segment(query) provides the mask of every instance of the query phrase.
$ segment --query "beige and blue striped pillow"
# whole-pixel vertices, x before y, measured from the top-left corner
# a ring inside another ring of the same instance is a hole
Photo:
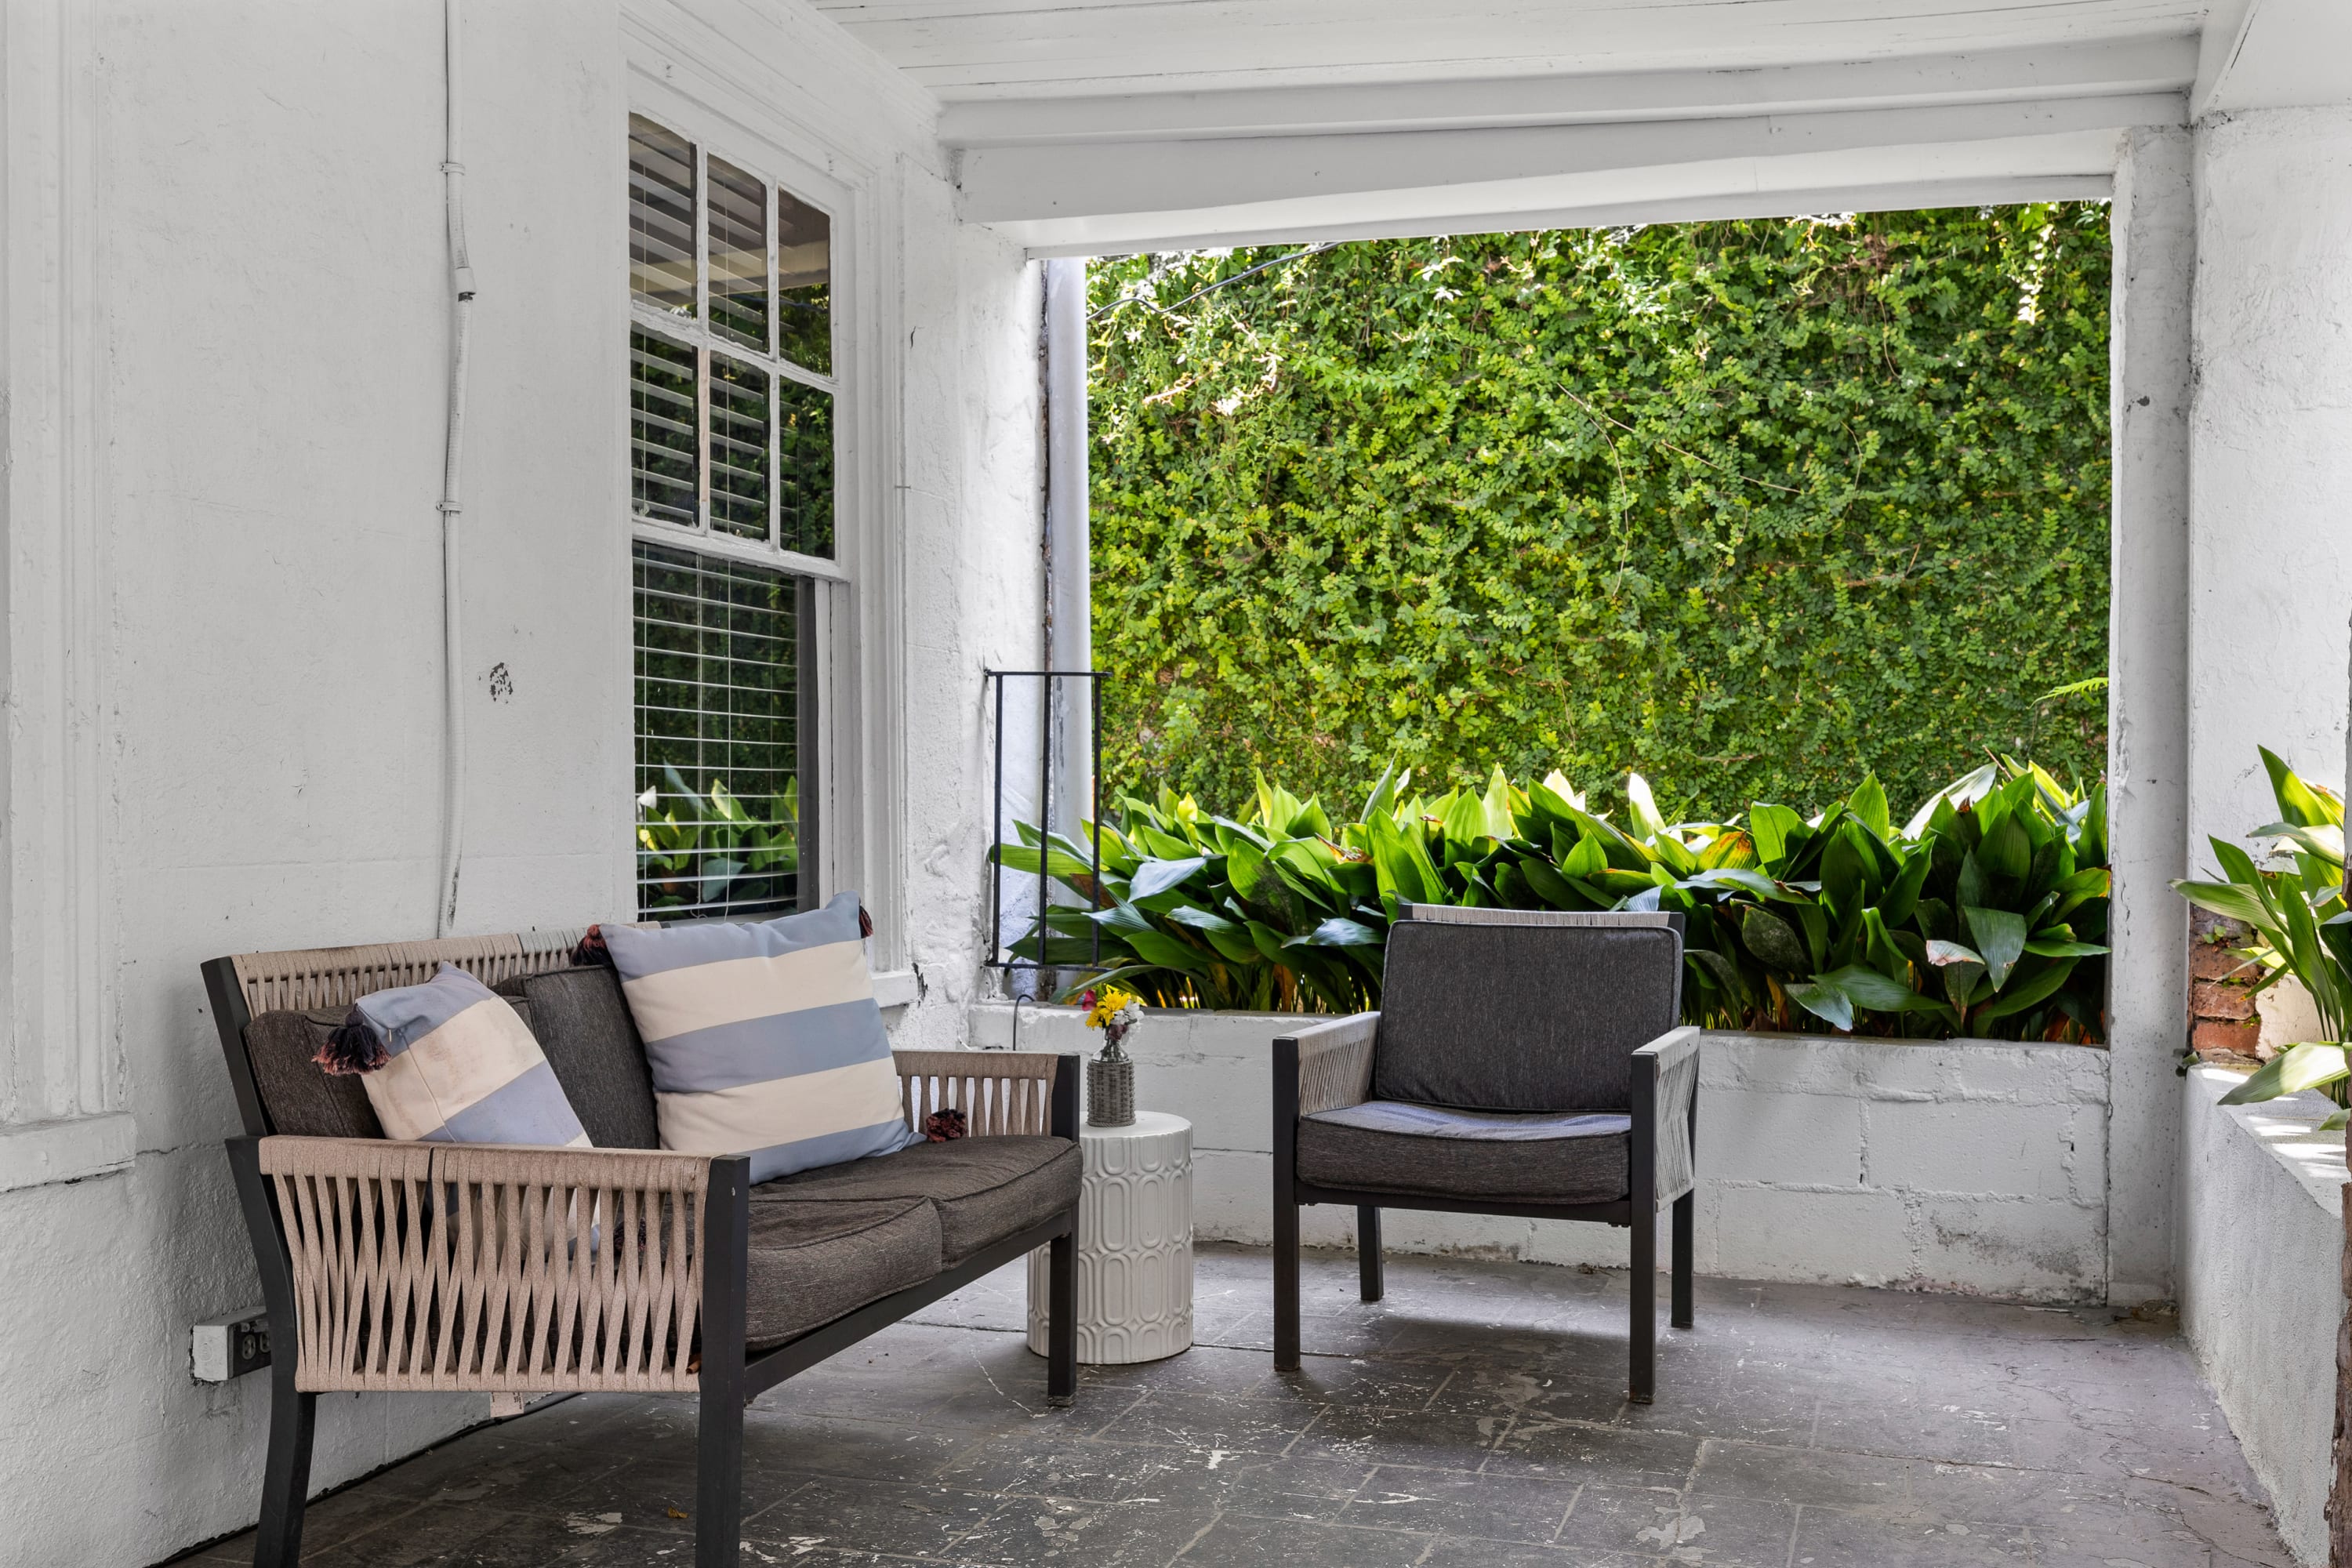
[[[916,1140],[904,1116],[899,1079],[873,991],[861,935],[857,894],[844,891],[820,910],[757,923],[705,923],[656,931],[607,924],[602,931],[644,1044],[651,1070],[663,1148],[686,1153],[749,1153],[754,1184],[814,1167],[898,1152]]]
[[[362,995],[337,1040],[341,1048],[329,1070],[359,1070],[380,1124],[393,1140],[587,1147],[591,1142],[532,1033],[511,1005],[466,972],[445,962],[430,982]],[[354,1029],[364,1029],[366,1040],[348,1040]]]

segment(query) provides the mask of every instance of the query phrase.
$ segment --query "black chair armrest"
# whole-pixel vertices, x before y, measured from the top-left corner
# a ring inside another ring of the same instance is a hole
[[[1670,1203],[1694,1189],[1696,1183],[1696,1110],[1702,1030],[1687,1026],[1669,1031],[1633,1053],[1633,1154],[1636,1165],[1636,1200],[1642,1198],[1640,1167],[1646,1163],[1651,1178],[1651,1203]]]

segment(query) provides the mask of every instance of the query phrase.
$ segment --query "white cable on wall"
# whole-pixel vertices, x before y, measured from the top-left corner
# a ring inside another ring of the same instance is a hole
[[[442,528],[445,642],[446,726],[442,863],[436,921],[436,935],[448,936],[455,928],[464,841],[464,793],[466,761],[461,648],[460,467],[466,408],[470,312],[475,293],[464,225],[461,144],[461,0],[444,0],[445,42],[445,208],[454,299],[442,492],[438,509]]]

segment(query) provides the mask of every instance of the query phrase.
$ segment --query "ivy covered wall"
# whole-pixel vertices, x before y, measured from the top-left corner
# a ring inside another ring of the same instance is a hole
[[[1106,794],[1165,782],[1222,810],[1248,798],[1252,770],[1352,806],[1394,757],[1443,782],[1560,771],[1608,801],[1630,767],[1648,776],[1668,817],[1742,811],[1752,799],[1825,805],[1872,769],[1906,806],[2004,747],[2090,779],[2105,765],[2104,693],[2042,699],[2053,688],[2105,673],[2108,584],[2108,235],[2104,204],[2066,204],[1338,245],[1211,289],[1297,247],[1103,261],[1092,269],[1094,634],[1106,689]]]

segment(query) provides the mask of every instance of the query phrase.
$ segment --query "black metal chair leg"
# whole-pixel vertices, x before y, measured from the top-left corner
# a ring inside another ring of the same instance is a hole
[[[1048,1364],[1047,1404],[1066,1406],[1074,1402],[1076,1388],[1076,1284],[1074,1233],[1055,1237],[1048,1246]]]
[[[271,1415],[264,1484],[254,1558],[255,1568],[294,1568],[299,1560],[315,1426],[316,1394],[298,1392],[295,1386],[296,1362],[290,1347],[273,1365]]]
[[[1291,1194],[1291,1184],[1277,1171],[1273,1219],[1274,1241],[1274,1353],[1277,1370],[1297,1370],[1301,1361],[1300,1298],[1300,1210]]]
[[[1672,1269],[1671,1321],[1675,1330],[1690,1330],[1694,1325],[1694,1242],[1695,1193],[1687,1193],[1674,1202],[1672,1213],[1671,1266]]]
[[[1656,1213],[1637,1208],[1632,1218],[1629,1401],[1635,1403],[1652,1404],[1654,1393],[1655,1352]]]
[[[1384,1288],[1381,1208],[1375,1205],[1359,1205],[1358,1214],[1360,1297],[1364,1302],[1375,1302],[1383,1299]]]

